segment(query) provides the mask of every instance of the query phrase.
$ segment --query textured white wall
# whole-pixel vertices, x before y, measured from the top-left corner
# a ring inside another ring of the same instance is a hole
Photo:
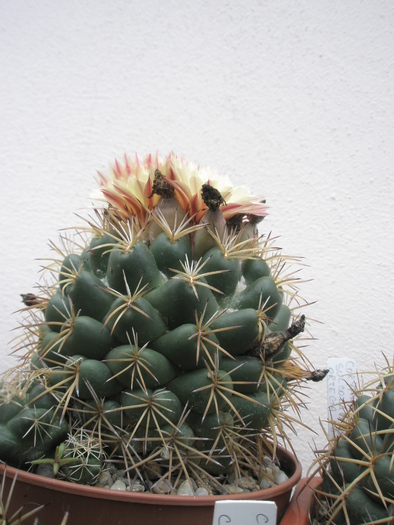
[[[202,165],[209,165],[239,184],[244,182],[266,196],[271,210],[261,229],[279,234],[285,253],[303,256],[307,265],[301,276],[312,281],[302,287],[303,295],[315,303],[306,314],[321,321],[312,328],[316,338],[306,350],[316,367],[325,366],[327,357],[346,355],[357,358],[360,370],[382,360],[381,351],[392,355],[391,323],[394,306],[393,247],[394,155],[393,151],[394,69],[393,61],[394,9],[393,1],[272,0],[224,1],[138,0],[86,1],[4,0],[0,4],[0,48],[1,276],[1,371],[14,363],[8,343],[21,316],[11,314],[21,306],[19,294],[33,289],[42,262],[36,259],[49,256],[48,239],[57,240],[57,229],[77,223],[73,213],[88,205],[96,170],[105,170],[109,163],[126,152],[176,152]],[[322,442],[318,419],[326,417],[326,385],[315,385],[310,393],[310,409],[303,418],[318,434],[301,430],[294,443],[306,470],[313,457],[309,447]]]

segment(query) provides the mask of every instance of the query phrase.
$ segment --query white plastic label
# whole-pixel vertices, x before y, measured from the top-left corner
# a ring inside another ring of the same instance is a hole
[[[353,391],[356,385],[356,376],[357,368],[355,359],[346,358],[330,358],[327,362],[327,367],[329,370],[327,377],[327,392],[328,418],[333,421],[337,421],[343,416],[345,411],[343,401],[347,402],[352,400],[354,396]],[[334,434],[332,425],[329,425],[329,434],[331,438]]]
[[[276,525],[277,511],[276,503],[269,501],[263,501],[251,500],[247,501],[233,500],[220,500],[215,503],[213,521],[213,525]]]

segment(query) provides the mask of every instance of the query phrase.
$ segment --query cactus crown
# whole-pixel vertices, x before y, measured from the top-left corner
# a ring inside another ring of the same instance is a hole
[[[310,470],[311,477],[318,473],[322,476],[322,486],[315,489],[316,509],[319,523],[341,525],[374,524],[393,523],[394,515],[394,471],[393,467],[394,427],[394,367],[386,359],[385,366],[360,374],[359,384],[354,393],[354,400],[343,404],[343,415],[339,421],[330,421],[334,428],[333,437],[327,436],[327,445],[324,450],[316,452],[316,459]]]
[[[53,278],[51,283],[39,287],[39,294],[24,294],[26,320],[15,350],[21,357],[21,364],[3,377],[0,406],[0,439],[1,459],[12,464],[36,465],[49,462],[56,474],[75,482],[94,483],[104,465],[121,465],[130,480],[136,480],[147,489],[164,481],[173,493],[184,479],[211,492],[224,493],[226,480],[248,475],[260,482],[265,454],[275,457],[277,443],[291,443],[287,433],[297,421],[301,398],[300,382],[321,379],[326,373],[312,370],[294,338],[306,330],[306,316],[293,313],[308,304],[298,294],[299,279],[292,266],[298,259],[284,257],[271,236],[258,235],[256,224],[266,215],[265,200],[220,180],[213,172],[188,164],[172,154],[164,160],[153,156],[116,163],[110,176],[99,174],[101,198],[105,203],[69,235],[62,235],[60,248],[53,244],[55,259],[44,267]]]

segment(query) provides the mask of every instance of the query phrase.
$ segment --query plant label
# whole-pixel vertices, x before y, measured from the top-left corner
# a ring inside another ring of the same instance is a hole
[[[260,501],[254,500],[246,501],[226,500],[216,501],[214,509],[213,525],[276,525],[277,513],[277,508],[275,503],[270,501]]]
[[[327,377],[327,393],[328,415],[329,420],[338,421],[344,415],[345,409],[344,403],[351,401],[354,396],[353,392],[356,385],[356,376],[357,368],[355,359],[346,358],[330,358],[327,362],[327,367],[329,370]],[[334,434],[333,425],[329,425],[329,436],[333,438]]]

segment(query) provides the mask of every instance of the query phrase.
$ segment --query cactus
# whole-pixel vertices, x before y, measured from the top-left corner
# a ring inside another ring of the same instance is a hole
[[[220,180],[212,171],[195,167],[172,154],[166,158],[125,159],[124,166],[117,162],[109,176],[100,175],[101,204],[76,228],[60,237],[60,247],[52,243],[55,255],[44,267],[51,280],[39,286],[39,294],[23,294],[25,318],[21,337],[16,341],[15,353],[21,355],[21,364],[2,379],[0,414],[0,452],[2,461],[27,467],[48,463],[54,474],[75,482],[95,483],[103,465],[115,464],[124,468],[130,479],[138,479],[149,490],[153,479],[166,480],[172,493],[184,479],[206,488],[210,492],[223,493],[226,478],[248,475],[260,481],[265,454],[275,458],[278,443],[291,444],[288,432],[298,420],[299,405],[304,404],[300,388],[305,381],[322,379],[327,371],[312,370],[296,340],[303,331],[307,340],[306,317],[297,313],[308,303],[298,295],[297,259],[283,255],[271,235],[259,235],[257,225],[266,214],[265,200]]]
[[[394,519],[394,432],[394,366],[390,365],[386,357],[385,366],[368,373],[361,374],[364,378],[356,390],[352,401],[344,404],[344,413],[339,422],[330,422],[334,427],[333,437],[328,438],[327,447],[322,451],[316,453],[316,460],[310,470],[313,476],[318,471],[322,477],[322,486],[315,490],[319,522],[329,525],[348,525],[393,523]]]

